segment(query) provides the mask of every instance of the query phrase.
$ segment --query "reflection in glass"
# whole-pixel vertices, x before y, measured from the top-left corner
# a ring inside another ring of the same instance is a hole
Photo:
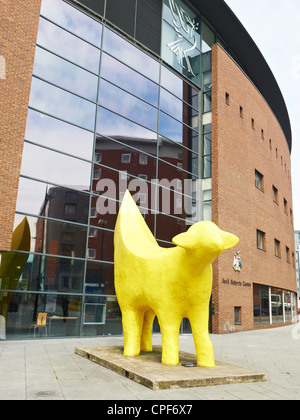
[[[8,340],[19,339],[24,339],[33,338],[33,333],[29,335],[31,325],[36,322],[39,313],[47,313],[47,337],[54,337],[78,336],[80,329],[81,297],[74,295],[62,295],[39,293],[41,294],[22,293],[16,292],[6,294],[10,296],[10,303],[6,323],[6,335]],[[36,338],[45,338],[46,334],[44,329],[36,330]],[[0,292],[1,298],[6,292]],[[0,306],[0,316],[2,316],[1,304]]]
[[[66,293],[81,292],[83,283],[85,263],[84,260],[62,258],[54,256],[39,255],[33,254],[29,254],[26,265],[22,271],[17,286],[14,290],[23,291],[56,291]],[[12,289],[5,279],[1,286],[1,290],[10,290]],[[22,256],[22,253],[16,253],[16,255]],[[54,247],[54,243],[52,243],[52,248]]]
[[[28,217],[28,221],[30,226],[31,236],[31,241],[30,252],[34,253],[35,252],[45,254],[66,256],[73,258],[85,258],[86,253],[87,227],[70,223],[56,221],[49,219],[34,217]],[[16,213],[15,218],[15,227],[23,220],[24,216]],[[41,214],[41,216],[45,216],[45,214]]]
[[[66,31],[40,17],[38,37],[37,44],[44,47],[66,59],[71,61],[97,74],[99,70],[100,51],[96,48]]]
[[[39,110],[60,118],[90,130],[94,130],[95,114],[96,106],[92,103],[78,97],[59,88],[53,86],[33,77],[32,82],[30,98],[30,106]]]
[[[152,104],[158,107],[158,92],[159,90],[158,85],[131,69],[127,66],[119,62],[119,61],[104,53],[103,52],[101,63],[101,77],[102,77],[108,80],[139,97]]]
[[[97,133],[102,134],[100,135],[116,138],[120,136],[124,138],[125,137],[143,139],[156,139],[157,137],[156,133],[147,129],[116,114],[101,107],[99,107],[97,117]]]
[[[100,96],[99,100],[100,104],[136,122],[145,126],[150,129],[155,130],[157,129],[157,109],[151,106],[132,95],[126,92],[103,80],[102,80],[100,84]]]
[[[110,54],[115,57],[122,62],[128,65],[139,72],[157,83],[159,82],[159,63],[136,47],[107,28],[104,28],[104,36],[103,49]]]
[[[83,158],[83,159],[92,160],[93,152],[93,133],[84,130],[67,123],[61,121],[30,109],[29,109],[28,113],[25,139],[36,143],[42,146],[47,146],[51,148]]]
[[[69,62],[50,53],[38,47],[37,47],[36,51],[33,74],[41,77],[47,81],[73,92],[90,100],[96,101],[97,95],[98,78],[94,75]]]
[[[85,14],[74,7],[63,1],[59,0],[42,0],[41,15],[46,16],[46,17],[70,31],[99,47],[101,43],[102,24],[101,24]]]
[[[76,189],[88,191],[90,188],[91,163],[67,156],[60,153],[56,152],[25,142],[24,147],[21,174],[27,176],[39,179],[49,183],[62,184]]]

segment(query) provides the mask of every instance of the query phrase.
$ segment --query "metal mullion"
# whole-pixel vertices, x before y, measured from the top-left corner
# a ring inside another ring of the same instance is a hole
[[[35,215],[33,214],[20,211],[16,211],[15,214],[19,214],[19,215],[31,217],[39,219],[48,220],[55,222],[70,224],[86,228],[88,228],[88,225],[85,225],[80,223],[67,220],[60,219],[56,219],[51,217],[47,217],[40,215]]]

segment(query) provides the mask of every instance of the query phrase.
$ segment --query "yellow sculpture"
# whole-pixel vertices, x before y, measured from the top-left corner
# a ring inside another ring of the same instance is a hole
[[[0,268],[0,284],[2,289],[12,290],[16,290],[21,276],[28,260],[30,250],[31,234],[28,219],[25,217],[21,223],[16,228],[13,233],[11,247],[12,251],[3,254],[2,256]],[[2,293],[0,296],[0,315],[4,317],[7,321],[7,316],[10,302],[12,297],[12,293]],[[23,251],[22,253],[14,252],[15,251]]]
[[[179,234],[173,238],[173,243],[177,246],[168,249],[160,247],[157,243],[128,190],[122,202],[115,229],[115,285],[117,297],[122,313],[122,317],[124,340],[124,356],[138,356],[141,351],[152,352],[152,325],[156,314],[160,326],[162,338],[162,363],[168,365],[177,365],[179,361],[179,335],[180,325],[183,318],[188,318],[191,324],[196,349],[198,366],[215,367],[213,349],[208,330],[209,314],[209,304],[212,288],[212,263],[222,252],[235,246],[240,241],[235,235],[222,231],[213,222],[201,222],[194,225],[185,233]]]

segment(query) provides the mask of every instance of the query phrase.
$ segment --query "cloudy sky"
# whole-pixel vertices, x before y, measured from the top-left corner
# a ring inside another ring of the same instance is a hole
[[[225,0],[228,5],[232,9],[258,46],[269,65],[279,85],[285,100],[289,113],[291,122],[293,137],[292,162],[293,192],[295,230],[300,230],[300,0]]]

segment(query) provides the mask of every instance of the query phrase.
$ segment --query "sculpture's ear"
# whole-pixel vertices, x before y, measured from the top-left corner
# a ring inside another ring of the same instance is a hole
[[[172,242],[179,247],[187,249],[192,247],[193,246],[193,242],[191,236],[192,235],[188,232],[184,232],[176,236],[172,239]]]
[[[223,242],[223,249],[226,250],[230,249],[237,245],[239,241],[239,238],[233,234],[229,233],[230,232],[221,231],[221,235]]]

